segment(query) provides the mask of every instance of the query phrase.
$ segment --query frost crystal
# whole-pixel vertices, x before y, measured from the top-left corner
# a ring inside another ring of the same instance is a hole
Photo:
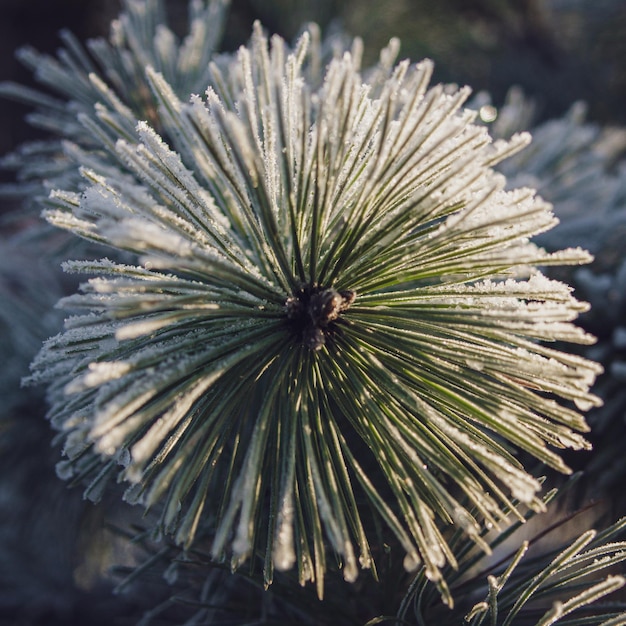
[[[131,500],[160,508],[162,527],[187,547],[201,534],[212,537],[212,555],[237,567],[257,551],[265,552],[265,580],[271,583],[273,570],[297,566],[299,581],[315,580],[321,596],[329,542],[350,581],[374,561],[375,515],[406,551],[405,566],[412,571],[422,562],[427,576],[445,590],[440,568],[456,562],[440,529],[455,523],[482,546],[479,529],[502,520],[516,498],[540,510],[539,483],[522,468],[510,446],[526,451],[559,471],[569,471],[553,448],[586,447],[584,418],[555,397],[586,407],[599,403],[587,390],[600,368],[546,344],[555,341],[591,342],[570,323],[584,307],[562,283],[545,278],[535,266],[586,263],[590,256],[577,248],[548,254],[529,239],[555,225],[551,207],[528,189],[505,190],[505,178],[491,167],[529,141],[525,134],[496,143],[463,105],[470,92],[439,85],[429,89],[431,62],[393,64],[394,44],[381,57],[380,65],[364,77],[356,55],[347,52],[331,60],[319,84],[306,79],[313,59],[306,33],[291,50],[278,36],[268,42],[258,25],[248,46],[212,65],[207,93],[181,100],[159,66],[147,67],[146,78],[159,109],[108,144],[109,157],[93,158],[84,172],[86,192],[54,192],[49,221],[87,238],[140,256],[143,267],[105,261],[70,264],[69,268],[97,275],[63,303],[76,312],[64,332],[48,342],[33,365],[33,379],[49,381],[52,423],[67,436],[66,453],[77,476],[92,476],[94,495],[117,464]],[[98,118],[86,125],[96,139],[115,134],[116,103],[103,97]]]

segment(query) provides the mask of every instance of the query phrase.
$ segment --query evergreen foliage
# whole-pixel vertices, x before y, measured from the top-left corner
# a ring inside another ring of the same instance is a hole
[[[24,147],[6,161],[19,175],[25,211],[42,205],[47,222],[76,236],[63,242],[75,259],[63,262],[66,273],[90,275],[77,293],[64,296],[59,306],[71,312],[62,331],[45,342],[26,382],[47,385],[48,417],[64,448],[57,475],[84,486],[86,498],[111,505],[122,482],[126,501],[146,509],[142,536],[151,558],[129,575],[128,588],[152,565],[163,563],[166,579],[176,588],[176,571],[184,571],[201,607],[186,623],[212,623],[225,617],[243,579],[269,589],[255,598],[279,623],[325,623],[344,584],[356,595],[393,583],[395,605],[344,610],[345,623],[389,623],[594,624],[626,623],[621,610],[596,603],[626,582],[617,572],[626,551],[620,522],[599,533],[592,531],[529,560],[523,547],[489,571],[485,600],[478,598],[480,563],[527,519],[545,511],[554,491],[541,498],[542,479],[526,458],[568,475],[561,451],[590,449],[583,412],[603,404],[589,389],[601,370],[591,335],[572,323],[589,307],[543,268],[582,265],[593,259],[576,241],[542,247],[557,220],[550,205],[527,186],[529,181],[558,206],[573,195],[564,165],[552,181],[542,177],[553,157],[555,131],[538,129],[539,143],[523,157],[529,134],[510,132],[523,115],[504,108],[491,137],[477,110],[466,103],[470,90],[449,85],[429,86],[433,63],[396,62],[399,42],[392,40],[373,68],[361,68],[362,42],[341,37],[323,42],[313,25],[291,46],[256,25],[249,43],[232,54],[216,54],[226,3],[191,1],[189,35],[179,42],[166,25],[162,2],[128,0],[107,41],[96,40],[85,49],[68,33],[58,59],[21,52],[41,83],[55,98],[6,83],[1,92],[37,106],[31,121],[56,137]],[[177,618],[175,595],[164,601],[159,592],[143,623]],[[24,327],[16,307],[1,309],[6,328]],[[586,149],[589,140],[559,147],[566,160]],[[27,291],[18,299],[23,311],[36,301]],[[26,277],[29,289],[54,294]],[[244,624],[251,614],[239,610],[234,617]],[[599,198],[598,186],[588,186],[588,195]],[[31,358],[33,348],[13,352]],[[573,274],[583,284],[587,269]],[[37,339],[51,328],[39,324]]]
[[[604,370],[593,390],[604,400],[603,405],[590,411],[588,418],[591,429],[590,437],[594,450],[589,459],[571,459],[580,468],[584,467],[587,489],[608,496],[615,511],[623,515],[622,483],[626,467],[621,444],[626,416],[626,398],[623,392],[625,349],[624,335],[626,271],[623,242],[626,235],[626,170],[620,158],[626,148],[626,133],[621,129],[612,128],[606,129],[585,121],[586,108],[583,103],[575,103],[563,117],[536,125],[533,131],[533,142],[528,148],[498,166],[512,185],[526,184],[538,189],[542,196],[553,204],[555,212],[561,223],[559,227],[540,235],[537,241],[551,251],[582,242],[595,257],[592,265],[559,273],[576,289],[576,294],[591,303],[591,310],[581,317],[580,324],[597,338],[597,344],[583,349],[586,356],[601,363]],[[506,137],[532,125],[535,116],[533,104],[514,88],[490,129],[495,136]]]

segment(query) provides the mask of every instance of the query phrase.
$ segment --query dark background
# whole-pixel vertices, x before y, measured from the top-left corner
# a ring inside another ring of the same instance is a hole
[[[224,40],[224,48],[231,51],[248,38],[253,20],[259,19],[268,30],[293,40],[303,23],[316,20],[323,28],[338,22],[349,34],[363,37],[366,47],[366,63],[375,60],[379,50],[394,35],[402,40],[401,56],[417,60],[427,56],[436,62],[435,80],[468,84],[476,91],[488,90],[498,105],[511,85],[521,85],[527,94],[536,98],[541,118],[555,117],[564,113],[573,101],[581,99],[589,103],[589,120],[626,126],[626,0],[409,0],[233,0]],[[54,53],[59,45],[58,30],[68,28],[82,39],[107,34],[109,21],[119,13],[120,3],[116,0],[0,0],[0,79],[32,84],[28,75],[14,58],[14,49],[28,43],[42,51]],[[24,106],[0,100],[0,154],[4,154],[18,143],[35,135],[23,120]],[[169,5],[174,24],[184,25],[188,0],[170,0]]]

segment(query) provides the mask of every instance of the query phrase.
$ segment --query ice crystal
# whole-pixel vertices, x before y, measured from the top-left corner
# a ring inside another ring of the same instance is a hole
[[[310,35],[306,32],[291,50],[278,36],[268,41],[258,24],[249,45],[211,67],[211,85],[204,94],[180,99],[160,68],[147,67],[146,77],[166,139],[147,121],[137,121],[133,132],[114,123],[116,103],[105,99],[87,127],[98,138],[118,135],[109,157],[93,158],[83,171],[87,189],[53,192],[46,216],[52,223],[90,239],[140,256],[142,267],[106,261],[76,263],[68,267],[96,275],[63,304],[74,312],[64,332],[48,341],[33,365],[33,380],[49,382],[51,423],[67,437],[62,472],[93,480],[88,493],[98,495],[112,475],[130,483],[127,498],[161,510],[161,527],[187,547],[201,534],[211,536],[213,559],[229,559],[234,569],[261,551],[267,585],[275,569],[297,568],[299,581],[315,580],[320,596],[330,546],[350,582],[375,560],[373,514],[404,548],[406,569],[422,567],[450,601],[440,569],[456,562],[441,529],[453,523],[485,549],[479,528],[501,522],[517,500],[540,510],[539,482],[523,469],[512,450],[521,448],[562,473],[569,470],[554,448],[586,448],[584,417],[557,398],[584,408],[600,403],[587,389],[600,369],[594,363],[547,345],[552,341],[593,342],[571,323],[585,307],[563,284],[545,279],[536,266],[586,263],[591,257],[579,248],[548,253],[529,239],[556,224],[550,206],[527,188],[510,190],[492,166],[527,143],[526,134],[495,143],[464,104],[470,90],[439,85],[429,88],[431,62],[393,64],[394,43],[386,50],[377,69],[364,77],[357,56],[347,52],[331,60],[319,85],[305,76],[311,61]]]

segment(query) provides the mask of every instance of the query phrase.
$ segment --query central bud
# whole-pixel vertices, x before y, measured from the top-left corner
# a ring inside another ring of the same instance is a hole
[[[325,345],[327,338],[336,332],[336,321],[342,312],[348,309],[355,299],[356,293],[350,290],[338,291],[332,288],[325,288],[314,284],[303,286],[287,299],[285,306],[288,320],[303,345],[314,351],[319,350]]]

